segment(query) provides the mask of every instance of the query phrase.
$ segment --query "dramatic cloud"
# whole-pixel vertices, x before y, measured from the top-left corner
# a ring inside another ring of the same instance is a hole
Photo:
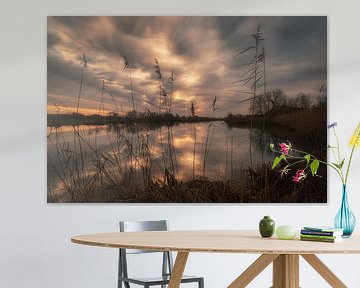
[[[84,73],[84,80],[80,103],[80,111],[84,113],[98,113],[103,79],[107,83],[104,92],[105,111],[110,112],[120,111],[125,113],[132,110],[131,89],[128,70],[124,70],[123,55],[127,57],[132,67],[131,73],[133,84],[136,106],[139,111],[149,110],[158,111],[159,93],[158,82],[154,67],[156,58],[159,62],[162,73],[168,78],[174,72],[173,103],[173,113],[189,114],[191,102],[195,103],[198,115],[208,115],[212,113],[210,108],[214,94],[218,96],[218,109],[215,113],[219,116],[231,113],[247,113],[249,103],[241,101],[250,95],[233,91],[250,91],[250,87],[232,83],[237,81],[246,68],[243,64],[251,61],[252,52],[234,56],[240,51],[252,45],[253,40],[251,36],[259,25],[265,39],[261,44],[266,50],[266,74],[268,91],[281,87],[287,96],[296,96],[299,92],[317,96],[321,85],[327,82],[327,24],[326,17],[48,17],[48,113],[75,111],[80,84],[81,58],[84,52],[89,63]]]

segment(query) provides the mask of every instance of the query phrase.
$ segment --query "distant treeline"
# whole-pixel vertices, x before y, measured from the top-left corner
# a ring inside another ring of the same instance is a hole
[[[165,113],[141,112],[131,111],[124,115],[119,115],[116,113],[109,113],[104,116],[96,114],[92,115],[85,115],[77,113],[67,114],[48,114],[47,119],[47,126],[52,126],[56,127],[78,125],[96,125],[119,124],[137,124],[135,123],[155,125],[163,126],[161,125],[171,126],[177,123],[194,123],[216,121],[224,120],[224,118],[193,116],[181,116],[177,114]]]
[[[301,110],[315,108],[327,108],[327,96],[325,91],[324,93],[323,88],[320,91],[321,94],[315,98],[307,94],[301,93],[294,97],[289,97],[285,95],[281,89],[275,89],[271,92],[267,92],[266,95],[262,94],[257,96],[251,100],[249,111],[254,111],[254,115],[262,115],[271,114],[271,115],[284,113],[295,112]]]
[[[280,118],[288,118],[289,122],[294,117],[289,115],[306,115],[311,118],[317,119],[322,118],[326,119],[327,95],[323,94],[315,98],[303,93],[298,94],[296,97],[289,97],[284,94],[281,89],[275,89],[271,92],[266,93],[266,96],[262,95],[257,96],[253,99],[251,101],[249,110],[254,112],[253,116],[240,114],[235,115],[230,113],[224,120],[224,121],[231,126],[235,126],[249,123],[252,118],[254,125],[273,125],[280,124],[278,120]],[[295,126],[300,123],[291,123],[286,121],[282,121],[281,126]]]

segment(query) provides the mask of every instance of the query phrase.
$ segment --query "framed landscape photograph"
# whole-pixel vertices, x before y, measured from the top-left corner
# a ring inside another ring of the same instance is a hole
[[[47,27],[47,200],[52,203],[302,203],[327,203],[327,167],[320,166],[315,177],[308,177],[307,181],[296,183],[292,175],[286,175],[286,161],[273,168],[274,149],[281,151],[280,142],[312,153],[324,161],[327,156],[327,16],[283,16],[279,17],[209,16],[49,16]]]

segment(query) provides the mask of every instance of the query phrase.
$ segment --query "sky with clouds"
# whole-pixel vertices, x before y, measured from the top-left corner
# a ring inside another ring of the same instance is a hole
[[[192,101],[195,105],[197,114],[202,116],[213,114],[211,104],[217,94],[217,104],[216,116],[223,116],[229,113],[248,113],[249,103],[240,101],[249,98],[249,94],[233,91],[250,91],[250,87],[237,83],[233,84],[248,68],[241,64],[248,63],[253,55],[253,51],[236,56],[241,51],[254,44],[251,36],[259,25],[265,40],[261,42],[266,52],[266,68],[267,90],[281,88],[290,98],[300,93],[318,96],[320,86],[327,82],[327,21],[326,17],[195,17],[95,17],[73,16],[59,17],[48,17],[47,55],[48,59],[48,113],[63,113],[75,111],[79,92],[81,71],[81,57],[85,52],[88,63],[84,71],[79,113],[98,113],[103,80],[107,83],[103,94],[104,108],[107,112],[125,113],[132,110],[129,70],[124,70],[123,55],[127,57],[131,67],[135,103],[138,111],[158,111],[159,93],[158,80],[154,68],[154,58],[158,60],[164,79],[174,73],[172,112],[189,115]]]

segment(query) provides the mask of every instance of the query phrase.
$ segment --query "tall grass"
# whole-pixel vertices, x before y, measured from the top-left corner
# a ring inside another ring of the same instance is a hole
[[[76,113],[80,112],[79,111],[79,108],[81,95],[83,83],[83,79],[84,69],[88,68],[87,67],[87,59],[85,54],[84,52],[80,62],[81,66],[80,80],[80,84],[78,96],[77,106]]]
[[[103,115],[104,113],[104,92],[106,87],[106,83],[105,80],[102,80],[101,95],[100,103],[99,108],[99,115]]]
[[[160,65],[157,59],[155,58],[154,60],[155,64],[154,68],[157,76],[158,81],[159,97],[159,102],[158,106],[159,110],[159,115],[162,111],[162,107],[164,103],[165,105],[163,98],[166,97],[166,92],[163,86],[163,76],[161,70]]]
[[[168,80],[168,84],[170,85],[170,91],[169,104],[168,113],[171,113],[172,106],[173,94],[174,77],[174,72],[172,69],[171,74],[171,75]]]
[[[168,136],[163,140],[164,152],[156,159],[154,152],[157,144],[155,139],[150,139],[148,132],[126,133],[124,129],[114,126],[115,131],[107,130],[102,137],[107,139],[107,149],[100,151],[97,145],[97,133],[93,141],[82,129],[73,129],[70,136],[58,129],[49,133],[49,144],[54,146],[56,153],[48,156],[49,162],[49,167],[57,179],[57,193],[49,193],[49,201],[56,202],[102,202],[118,198],[122,201],[133,201],[134,194],[143,191],[157,181],[163,185],[168,185],[176,183],[176,171],[177,167],[176,156],[171,129],[168,130]],[[156,165],[156,171],[163,171],[163,175],[153,173]],[[54,186],[49,192],[55,191]],[[74,142],[71,146],[71,137]]]
[[[124,65],[123,69],[128,71],[129,75],[130,87],[131,92],[131,96],[133,111],[136,111],[136,108],[134,96],[134,90],[133,86],[132,75],[131,73],[132,67],[129,62],[128,58],[126,56],[122,56],[123,60],[123,65]]]
[[[192,178],[195,179],[195,177],[196,153],[197,136],[196,129],[196,125],[194,122],[193,127],[193,137],[194,141],[193,148],[193,156]],[[195,106],[193,102],[191,102],[190,113],[191,111],[191,116],[194,117],[196,116]]]
[[[55,146],[56,153],[53,155],[48,155],[48,164],[57,176],[59,185],[66,191],[66,197],[62,193],[50,195],[50,200],[58,199],[73,202],[87,202],[87,199],[93,196],[92,194],[98,182],[99,177],[99,173],[88,173],[89,169],[89,164],[84,158],[90,158],[90,162],[95,161],[98,152],[95,146],[89,145],[89,143],[86,139],[78,130],[74,128],[73,131],[74,144],[71,146],[68,139],[65,139],[64,134],[57,129],[52,136],[48,138],[49,143]]]
[[[241,74],[238,80],[232,83],[233,84],[241,82],[243,86],[250,85],[250,91],[246,91],[247,94],[252,94],[252,98],[239,101],[242,102],[250,100],[252,104],[250,106],[250,131],[249,140],[250,138],[249,147],[249,154],[251,171],[255,170],[254,169],[253,162],[252,143],[251,139],[253,131],[254,106],[255,100],[258,96],[257,95],[257,89],[261,87],[265,83],[261,83],[262,79],[261,75],[260,64],[264,59],[264,49],[262,54],[259,51],[261,42],[264,40],[259,24],[256,29],[256,32],[251,35],[252,39],[252,44],[240,52],[235,55],[239,56],[245,53],[253,52],[253,54],[250,54],[250,59],[243,65],[251,67]],[[254,187],[255,185],[254,181],[253,183]]]
[[[208,159],[212,143],[215,130],[215,126],[210,122],[207,127],[207,130],[205,144],[203,156],[203,176],[205,176],[206,167],[207,159]],[[215,95],[211,105],[212,114],[218,109],[216,106],[217,100],[217,96]]]
[[[117,101],[115,96],[111,93],[109,93],[110,96],[114,103],[116,114],[114,115],[118,116],[119,114],[119,109]]]

